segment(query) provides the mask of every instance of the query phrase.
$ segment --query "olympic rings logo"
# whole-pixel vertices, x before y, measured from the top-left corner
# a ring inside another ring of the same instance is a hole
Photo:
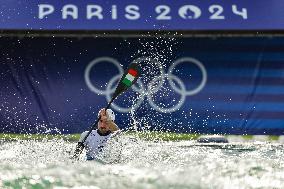
[[[141,105],[145,98],[147,98],[149,103],[152,108],[159,112],[166,113],[170,113],[179,110],[185,102],[187,96],[191,96],[196,94],[200,92],[204,87],[207,81],[207,72],[203,64],[198,60],[194,58],[190,57],[183,57],[176,60],[169,68],[167,73],[165,73],[164,68],[154,59],[147,57],[140,57],[132,62],[139,63],[145,61],[149,61],[153,64],[157,65],[159,69],[160,75],[151,80],[147,88],[146,89],[144,85],[140,79],[136,80],[139,87],[133,86],[132,85],[132,89],[136,92],[140,94],[140,97],[136,103],[131,107],[127,108],[121,107],[114,103],[112,103],[112,107],[117,111],[125,113],[135,110]],[[86,84],[91,91],[97,94],[101,95],[105,95],[107,101],[111,101],[111,95],[115,90],[114,84],[119,81],[120,77],[123,75],[124,71],[120,64],[116,59],[109,57],[101,57],[95,59],[88,64],[85,70],[84,76]],[[101,62],[108,62],[113,64],[118,70],[119,74],[118,74],[111,78],[107,84],[106,89],[102,90],[94,86],[90,79],[91,70],[94,66]],[[199,68],[202,74],[202,78],[198,86],[190,90],[186,90],[185,84],[183,82],[179,77],[173,74],[173,72],[176,66],[182,63],[186,63],[193,64]],[[180,95],[181,95],[180,99],[176,105],[172,107],[166,108],[161,107],[156,104],[153,99],[153,94],[160,90],[163,84],[166,79],[168,80],[169,84],[174,91]],[[155,82],[160,81],[158,85],[154,87]],[[179,86],[178,88],[175,83],[175,81]]]

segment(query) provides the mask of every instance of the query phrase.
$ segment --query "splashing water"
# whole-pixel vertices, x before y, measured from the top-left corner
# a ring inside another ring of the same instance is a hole
[[[185,95],[186,91],[194,87],[200,82],[194,74],[200,74],[199,72],[191,71],[198,68],[194,65],[185,71],[180,66],[183,62],[175,68],[171,70],[171,65],[180,58],[181,54],[177,48],[183,41],[176,37],[176,35],[171,35],[174,37],[160,36],[143,36],[144,38],[138,39],[140,44],[138,52],[134,52],[130,59],[134,59],[134,62],[142,64],[142,68],[141,75],[134,87],[119,97],[121,102],[119,105],[129,109],[123,112],[127,113],[121,115],[126,119],[122,120],[123,124],[138,130],[150,130],[178,132],[199,132],[198,129],[205,130],[204,128],[209,128],[214,131],[221,125],[225,125],[228,120],[225,113],[220,115],[214,112],[214,108],[211,110],[206,109],[202,112],[192,109],[187,101],[192,100]],[[125,39],[124,43],[129,45],[129,48],[131,48],[132,39]],[[215,118],[219,118],[217,122]]]
[[[282,188],[284,182],[283,145],[266,143],[236,143],[213,145],[201,145],[193,141],[181,142],[160,142],[146,141],[126,136],[122,136],[116,140],[111,141],[100,156],[98,161],[70,160],[76,144],[62,140],[49,140],[45,139],[41,141],[34,140],[0,141],[0,188],[61,188],[82,188],[101,189],[124,188],[142,189],[199,188],[209,189],[270,188]],[[145,88],[139,87],[139,82],[133,90],[128,92],[136,93],[140,91],[141,95],[136,95],[125,93],[128,97],[125,103],[130,102],[129,106],[133,106],[142,96],[151,95],[157,100],[167,98],[166,102],[162,101],[157,102],[162,107],[171,107],[171,103],[178,102],[180,99],[173,99],[171,95],[172,91],[164,85],[168,84],[162,79],[154,79],[161,74],[161,70],[166,69],[171,60],[176,59],[174,51],[176,42],[174,38],[157,38],[151,41],[141,39],[141,49],[130,58],[144,62],[143,73],[148,75],[141,76],[141,82]],[[163,120],[166,115],[153,110],[149,112],[149,105],[144,101],[137,110],[132,109],[129,119],[125,125],[131,125],[135,129],[149,130],[154,125],[157,130],[163,129],[164,124],[172,125],[176,131],[182,131],[184,125],[190,126],[190,123],[181,123],[179,128],[178,118],[167,119],[167,123]],[[183,112],[180,116],[191,116],[195,114],[193,110],[189,110],[189,115]],[[161,86],[159,91],[155,91],[156,85]],[[208,121],[208,116],[202,125],[206,125]],[[166,45],[168,49],[160,49]],[[212,117],[215,114],[208,112]],[[141,56],[146,58],[141,60]]]
[[[259,143],[236,143],[212,145],[201,145],[193,141],[179,142],[154,142],[141,140],[137,138],[126,136],[121,137],[109,143],[104,152],[100,157],[100,161],[73,161],[70,157],[72,154],[75,144],[61,140],[49,140],[37,141],[33,140],[25,141],[1,141],[0,150],[0,188],[104,188],[108,189],[115,188],[152,188],[154,189],[161,188],[165,189],[170,188],[227,188],[281,188],[284,183],[283,144]]]
[[[166,76],[167,76],[166,72],[169,66],[176,58],[177,44],[182,42],[173,37],[162,36],[147,38],[151,36],[144,36],[145,38],[139,39],[140,47],[138,51],[133,53],[131,57],[137,63],[141,64],[141,75],[134,87],[119,97],[124,102],[122,103],[131,109],[127,115],[121,115],[126,118],[123,124],[128,125],[136,130],[164,130],[165,124],[178,123],[177,119],[170,114],[161,114],[162,110],[157,112],[157,108],[153,108],[153,104],[149,104],[150,97],[154,103],[158,103],[161,107],[170,108],[176,105],[180,101],[171,88],[167,85]],[[178,128],[180,124],[175,124],[176,130],[181,132],[183,128]],[[131,47],[131,38],[129,41],[124,41]],[[163,122],[165,118],[167,118],[167,123]],[[164,113],[170,113],[169,111]]]

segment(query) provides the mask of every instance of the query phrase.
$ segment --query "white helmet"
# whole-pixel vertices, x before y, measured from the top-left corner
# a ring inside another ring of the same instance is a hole
[[[108,120],[115,121],[115,114],[114,113],[111,109],[107,109],[106,112],[108,119]],[[100,114],[101,113],[98,113],[98,117]]]
[[[109,120],[114,121],[115,121],[115,116],[114,112],[110,109],[107,109],[107,115]]]

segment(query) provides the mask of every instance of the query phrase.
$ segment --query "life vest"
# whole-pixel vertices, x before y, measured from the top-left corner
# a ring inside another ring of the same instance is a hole
[[[115,133],[107,133],[107,135],[101,135],[99,134],[97,129],[92,131],[85,141],[84,144],[86,148],[86,152],[87,160],[92,159],[94,159],[97,154],[101,152],[107,143],[107,142],[111,137],[115,135]],[[87,135],[88,131],[86,131],[82,133],[79,141],[82,141],[85,136]]]

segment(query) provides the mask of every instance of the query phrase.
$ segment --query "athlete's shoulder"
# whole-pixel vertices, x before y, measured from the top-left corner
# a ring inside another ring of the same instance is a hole
[[[79,141],[82,141],[87,135],[89,131],[83,131],[85,132],[81,133]],[[91,136],[96,134],[97,132],[97,130],[92,130],[92,131],[89,136],[91,135]]]

